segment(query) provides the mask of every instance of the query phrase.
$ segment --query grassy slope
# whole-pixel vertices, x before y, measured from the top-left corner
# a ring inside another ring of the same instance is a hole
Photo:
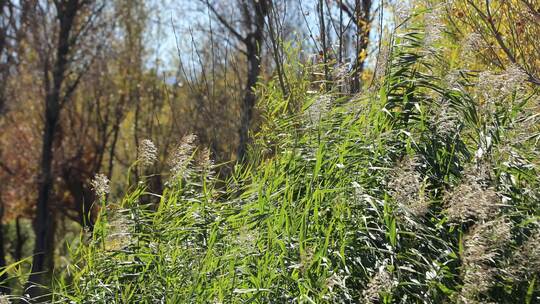
[[[476,77],[463,74],[451,86],[429,73],[431,56],[424,57],[416,33],[397,38],[392,63],[381,88],[350,100],[329,95],[308,97],[304,90],[300,95],[308,109],[295,115],[267,111],[267,122],[256,137],[252,155],[254,165],[238,169],[236,175],[218,188],[208,170],[193,162],[189,174],[169,184],[156,207],[143,204],[148,196],[143,187],[132,192],[120,203],[102,215],[93,235],[77,253],[78,262],[56,288],[55,299],[68,299],[81,303],[155,303],[163,299],[168,303],[278,303],[299,302],[306,303],[379,302],[428,303],[490,301],[510,303],[538,300],[538,252],[527,251],[527,242],[538,237],[538,154],[535,137],[513,142],[527,125],[530,136],[538,132],[537,119],[528,112],[527,93],[510,96],[499,106],[508,111],[484,110],[479,96],[469,84]],[[269,109],[282,109],[287,107],[270,84],[264,88],[263,104]]]

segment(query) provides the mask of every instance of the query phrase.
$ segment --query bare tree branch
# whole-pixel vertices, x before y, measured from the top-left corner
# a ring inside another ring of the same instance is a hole
[[[213,14],[214,14],[220,23],[224,26],[239,40],[245,43],[247,38],[242,36],[234,27],[230,25],[230,23],[226,21],[224,17],[220,14],[219,14],[214,6],[210,4],[208,0],[205,1],[205,3]],[[202,2],[204,0],[198,0]]]

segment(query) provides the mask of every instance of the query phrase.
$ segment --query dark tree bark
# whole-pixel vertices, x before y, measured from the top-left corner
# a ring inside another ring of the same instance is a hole
[[[249,138],[249,129],[253,115],[253,111],[257,98],[254,88],[258,80],[261,70],[261,48],[264,37],[264,25],[265,19],[269,12],[270,5],[269,1],[254,1],[255,10],[254,30],[248,34],[244,42],[246,47],[246,53],[248,65],[244,99],[242,104],[239,131],[239,143],[237,153],[238,160],[243,161],[245,158],[247,150],[247,145]]]
[[[55,58],[51,60],[52,71],[50,75],[48,58],[44,64],[45,107],[43,132],[39,171],[39,181],[36,214],[34,222],[34,229],[36,239],[33,254],[32,270],[27,285],[27,291],[32,298],[39,301],[38,297],[45,292],[39,285],[45,284],[50,274],[53,257],[51,255],[53,247],[54,225],[54,215],[50,207],[50,200],[54,177],[52,170],[52,163],[54,154],[53,147],[55,140],[55,135],[58,125],[61,109],[69,97],[68,93],[63,93],[64,84],[70,64],[70,54],[77,38],[72,32],[79,12],[88,1],[80,0],[69,0],[65,1],[55,1],[56,17],[58,24],[58,33],[55,52]],[[75,83],[65,91],[69,92],[74,90]]]

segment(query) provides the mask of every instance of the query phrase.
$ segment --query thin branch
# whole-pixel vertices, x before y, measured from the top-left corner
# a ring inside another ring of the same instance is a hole
[[[225,20],[217,11],[214,6],[210,4],[208,0],[206,0],[205,3],[210,10],[216,17],[220,23],[224,26],[239,40],[245,43],[247,38],[244,37]]]

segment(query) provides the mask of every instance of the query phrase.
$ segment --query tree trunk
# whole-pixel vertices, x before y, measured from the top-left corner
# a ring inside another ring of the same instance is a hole
[[[68,58],[72,43],[71,32],[80,4],[78,0],[71,0],[56,3],[57,17],[59,24],[59,32],[54,63],[52,73],[52,86],[50,86],[48,66],[47,62],[44,63],[45,104],[44,127],[42,139],[42,147],[40,160],[37,208],[34,223],[34,230],[36,239],[33,254],[32,270],[26,286],[27,292],[33,300],[43,301],[37,298],[44,294],[45,290],[41,287],[52,270],[47,268],[52,264],[53,243],[54,229],[54,218],[49,206],[49,202],[54,180],[52,169],[53,153],[53,146],[62,103],[66,101],[62,97],[62,88],[65,78],[65,73],[69,63]]]
[[[230,24],[223,16],[219,14],[217,9],[206,0],[199,0],[203,3],[215,14],[219,22],[241,43],[247,48],[245,52],[247,59],[247,76],[243,99],[240,108],[240,120],[238,128],[238,136],[239,140],[237,150],[237,160],[241,162],[246,160],[247,145],[249,138],[249,130],[257,97],[254,89],[261,71],[261,51],[264,35],[265,19],[269,14],[273,5],[272,0],[240,0],[237,2],[241,10],[243,31],[248,32],[245,36],[241,34],[241,31],[236,30],[234,25]],[[280,83],[284,88],[284,82]]]
[[[269,13],[272,5],[272,1],[268,0],[253,1],[255,13],[254,20],[249,20],[252,18],[246,18],[245,23],[246,28],[254,28],[243,40],[246,47],[247,65],[247,76],[244,97],[240,111],[239,142],[237,153],[237,159],[244,162],[246,159],[247,146],[249,138],[249,130],[251,123],[254,109],[257,98],[255,89],[261,70],[261,48],[263,43],[265,20]],[[246,6],[243,11],[249,11]]]
[[[43,135],[42,148],[40,167],[40,176],[38,192],[37,207],[34,225],[35,237],[35,242],[32,269],[27,285],[28,292],[33,299],[42,294],[41,288],[31,286],[34,284],[43,284],[47,275],[50,270],[46,269],[47,263],[46,258],[52,258],[45,255],[52,251],[50,247],[54,245],[47,242],[49,238],[48,232],[52,229],[52,220],[49,208],[49,199],[53,184],[52,165],[54,136],[58,121],[59,107],[56,107],[59,96],[54,93],[47,96],[47,111],[45,122],[45,127]]]

